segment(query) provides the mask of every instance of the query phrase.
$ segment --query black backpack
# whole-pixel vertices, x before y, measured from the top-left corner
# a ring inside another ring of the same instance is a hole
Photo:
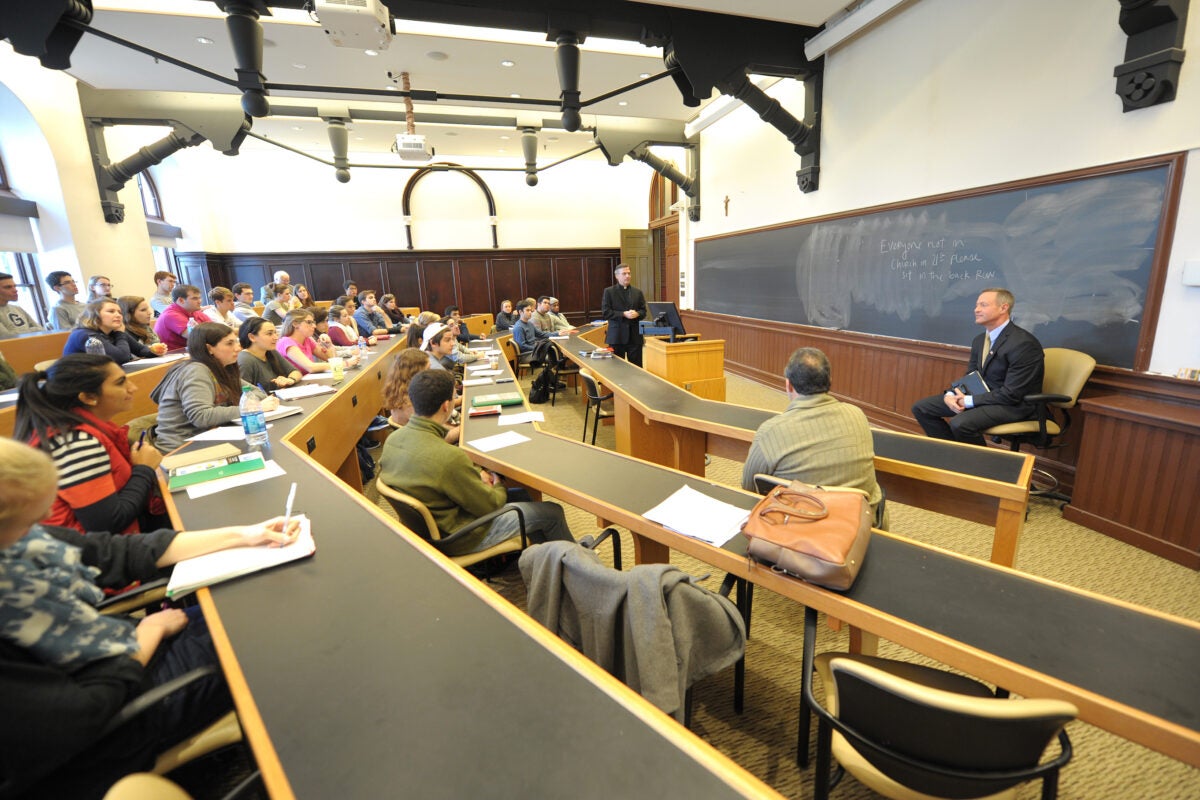
[[[552,341],[548,339],[539,339],[535,343],[531,352],[530,360],[530,364],[534,366],[538,365],[557,368],[563,356],[557,345]]]
[[[546,402],[550,399],[550,395],[556,380],[555,369],[551,366],[545,366],[531,384],[528,401],[533,404],[541,404]]]

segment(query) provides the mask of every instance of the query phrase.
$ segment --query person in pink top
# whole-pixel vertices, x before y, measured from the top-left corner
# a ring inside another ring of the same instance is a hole
[[[193,321],[197,325],[211,321],[201,310],[201,293],[198,287],[184,284],[176,286],[171,292],[172,302],[161,314],[155,324],[154,329],[156,334],[169,350],[186,348],[189,322]]]
[[[326,372],[332,369],[327,360],[336,354],[334,348],[315,339],[315,326],[313,314],[308,308],[289,311],[284,319],[281,329],[282,335],[276,345],[276,350],[303,374],[314,372]],[[348,368],[357,364],[358,358],[356,354],[344,362]]]

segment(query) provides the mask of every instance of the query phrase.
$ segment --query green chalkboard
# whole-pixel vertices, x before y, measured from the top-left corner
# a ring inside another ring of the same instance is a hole
[[[1043,345],[1083,350],[1109,366],[1144,369],[1150,347],[1177,199],[1181,157],[1172,156],[999,186],[696,241],[695,252],[695,298],[699,310],[918,340],[965,345],[978,333],[972,314],[975,298],[984,287],[1010,288],[1016,298],[1014,321],[1037,335]]]

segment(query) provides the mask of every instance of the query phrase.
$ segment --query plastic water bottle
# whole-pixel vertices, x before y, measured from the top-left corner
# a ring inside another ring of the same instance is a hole
[[[361,363],[365,362],[368,356],[368,346],[365,337],[360,336],[357,343],[360,364]]]
[[[106,355],[106,351],[103,343],[99,337],[95,336],[90,336],[85,343],[85,350],[87,354],[98,355]]]
[[[265,417],[260,401],[253,391],[252,387],[244,386],[239,406],[242,425],[246,443],[253,447],[261,446],[268,441],[268,435]]]
[[[186,327],[187,338],[190,338],[190,335],[197,325],[197,323],[194,317],[189,317]]]

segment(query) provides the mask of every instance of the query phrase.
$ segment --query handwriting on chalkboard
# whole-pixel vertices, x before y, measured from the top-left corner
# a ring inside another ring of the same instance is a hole
[[[1088,351],[1103,364],[1133,366],[1170,169],[1164,164],[1017,189],[996,191],[900,209],[818,221],[700,241],[696,247],[696,306],[703,310],[930,341],[965,344],[976,334],[971,310],[979,290],[995,286],[1009,288],[1017,298],[1013,320],[1039,337],[1045,346],[1065,346]]]

